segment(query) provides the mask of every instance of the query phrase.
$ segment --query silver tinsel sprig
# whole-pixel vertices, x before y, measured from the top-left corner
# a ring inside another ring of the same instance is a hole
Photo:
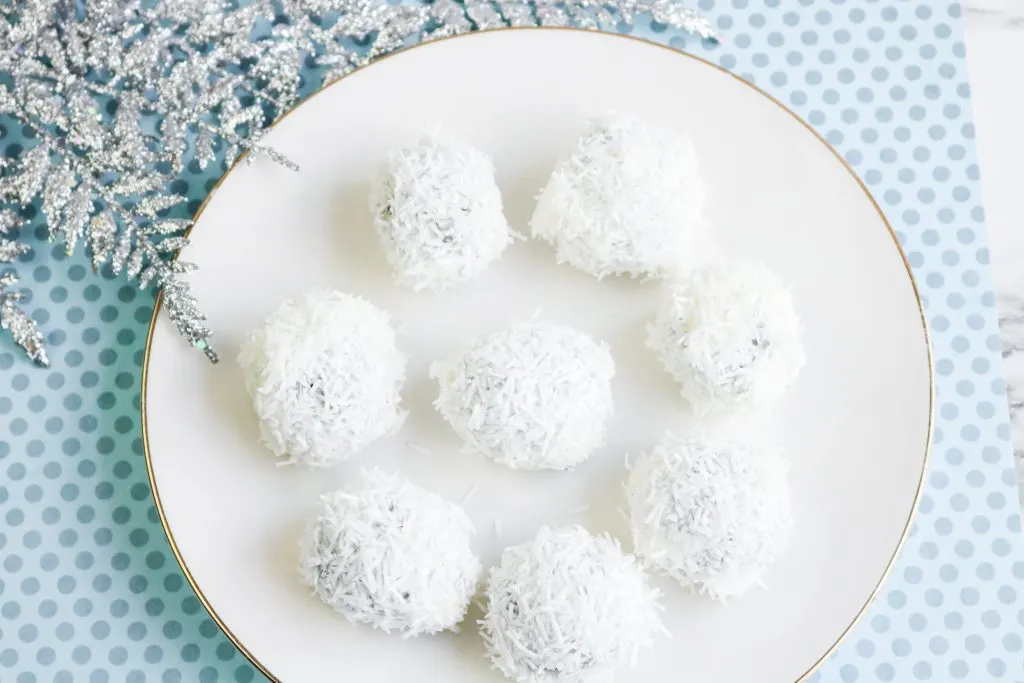
[[[600,30],[634,22],[638,14],[705,38],[715,38],[710,23],[677,0],[552,1],[548,0],[436,0],[429,4],[390,4],[381,0],[253,0],[238,3],[191,0],[0,0],[0,74],[8,74],[10,87],[0,84],[0,117],[13,117],[37,142],[12,163],[0,159],[0,206],[38,205],[51,239],[63,241],[69,254],[81,243],[88,247],[95,270],[105,268],[136,282],[140,288],[159,287],[165,312],[183,336],[216,363],[217,357],[209,342],[211,332],[184,275],[194,266],[172,258],[188,243],[183,234],[190,224],[181,211],[185,198],[168,189],[190,160],[202,168],[246,151],[249,162],[260,156],[295,169],[294,163],[260,141],[267,127],[296,104],[310,60],[326,82],[406,45],[475,30],[509,26],[575,26]],[[0,278],[0,324],[36,363],[47,364],[44,338],[34,321],[16,306],[20,295],[7,289],[18,280],[10,271]],[[8,235],[23,222],[14,211],[0,211],[0,262],[11,263],[29,247]]]
[[[22,293],[10,290],[18,281],[17,274],[11,270],[0,271],[0,330],[9,332],[15,343],[24,350],[31,360],[42,367],[49,367],[44,337],[37,323],[18,306]],[[8,237],[10,232],[21,222],[17,214],[10,210],[0,210],[0,264],[13,263],[21,255],[29,251],[28,245]]]

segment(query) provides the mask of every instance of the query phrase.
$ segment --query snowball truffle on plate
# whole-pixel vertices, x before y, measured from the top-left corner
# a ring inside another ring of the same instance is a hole
[[[668,434],[657,447],[633,464],[626,487],[634,549],[645,565],[721,601],[741,595],[758,583],[771,564],[785,551],[792,532],[791,493],[788,484],[789,463],[779,456],[760,452],[744,444],[698,438],[685,439]]]
[[[440,390],[434,405],[471,450],[483,454],[498,463],[516,469],[569,469],[586,459],[603,442],[607,423],[613,411],[610,381],[616,370],[607,346],[594,341],[581,332],[565,326],[536,322],[522,323],[483,338],[457,358],[431,365],[431,375],[439,380]]]
[[[689,138],[677,131],[644,122],[632,116],[612,115],[588,123],[571,153],[559,162],[539,198],[531,222],[532,234],[553,244],[559,260],[600,278],[610,275],[659,276],[692,262],[692,233],[699,229],[704,195],[697,169],[695,150]]]
[[[610,676],[616,668],[633,663],[640,649],[650,646],[655,635],[663,631],[659,616],[658,595],[632,557],[623,553],[617,542],[606,536],[593,536],[580,526],[556,529],[542,528],[534,540],[504,550],[499,566],[491,569],[486,589],[487,611],[480,625],[487,652],[495,668],[519,683],[583,682]]]
[[[278,457],[315,466],[329,466],[348,458],[376,439],[397,430],[404,418],[399,392],[404,381],[406,359],[395,346],[395,336],[386,313],[361,298],[327,290],[314,290],[283,303],[243,343],[238,357],[259,423],[262,442]]]
[[[319,517],[303,537],[300,570],[305,581],[322,601],[353,623],[367,624],[389,633],[396,632],[408,637],[455,629],[465,614],[480,577],[481,565],[470,546],[472,524],[460,507],[392,475],[371,469],[356,484],[322,497]]]
[[[477,276],[499,257],[511,240],[511,234],[502,209],[502,200],[495,181],[493,165],[489,157],[464,141],[434,135],[425,137],[414,145],[392,153],[386,166],[374,182],[370,198],[375,227],[398,282],[417,290],[441,290],[451,285]]]
[[[695,269],[666,286],[666,294],[654,320],[649,324],[647,345],[654,351],[666,369],[681,384],[681,393],[698,413],[716,413],[734,408],[758,406],[778,398],[794,381],[804,363],[799,321],[794,309],[791,292],[773,272],[762,264],[742,262],[733,264],[708,264]]]

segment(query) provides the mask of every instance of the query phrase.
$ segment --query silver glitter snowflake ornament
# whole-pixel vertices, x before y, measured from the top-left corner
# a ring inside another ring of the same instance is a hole
[[[69,254],[82,243],[90,250],[94,269],[106,267],[143,287],[161,290],[163,308],[180,333],[215,362],[218,357],[208,342],[211,335],[187,280],[181,277],[194,267],[173,257],[188,243],[185,233],[192,223],[183,216],[184,197],[168,188],[190,161],[203,170],[214,161],[232,160],[245,151],[249,162],[259,155],[297,170],[292,162],[260,141],[267,128],[298,102],[303,73],[310,62],[327,82],[405,45],[471,31],[506,26],[570,26],[612,29],[644,12],[656,21],[709,39],[714,36],[710,23],[675,0],[632,0],[559,2],[512,0],[438,0],[429,4],[392,5],[382,0],[256,0],[244,3],[211,2],[207,0],[0,0],[0,73],[7,76],[0,86],[0,118],[14,119],[35,143],[12,162],[0,164],[0,206],[38,206],[51,239],[63,241]],[[5,293],[3,326],[36,361],[45,357],[42,337],[34,323],[15,306],[15,299]],[[7,263],[25,249],[15,238],[1,238],[0,255]],[[19,226],[18,214],[7,212],[0,234]]]
[[[19,281],[16,273],[8,269],[0,273],[0,330],[9,332],[14,342],[23,349],[30,359],[41,367],[48,367],[49,363],[43,335],[35,321],[17,305],[22,298],[21,292],[8,290]],[[13,263],[18,256],[29,251],[28,245],[7,238],[8,233],[20,220],[16,214],[9,210],[0,211],[0,263]]]

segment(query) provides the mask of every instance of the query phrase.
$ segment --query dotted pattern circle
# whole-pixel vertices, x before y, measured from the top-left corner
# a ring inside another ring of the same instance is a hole
[[[1021,681],[1024,677],[1021,631],[1024,627],[1024,578],[1016,488],[985,237],[958,4],[946,1],[790,0],[693,0],[728,38],[718,47],[643,21],[635,33],[708,58],[768,90],[820,131],[866,182],[898,232],[920,286],[933,332],[937,385],[937,410],[932,463],[911,538],[877,601],[835,656],[810,678],[810,682]],[[160,528],[147,482],[139,424],[140,371],[152,299],[115,280],[93,277],[83,256],[66,259],[61,247],[48,246],[36,206],[24,209],[37,249],[17,265],[32,293],[26,307],[48,331],[53,369],[35,370],[3,340],[0,351],[0,680],[16,683],[250,682],[261,678],[214,625],[182,577]],[[191,166],[176,184],[195,210],[223,169]],[[0,152],[14,157],[28,144],[23,130],[8,119],[0,119]]]

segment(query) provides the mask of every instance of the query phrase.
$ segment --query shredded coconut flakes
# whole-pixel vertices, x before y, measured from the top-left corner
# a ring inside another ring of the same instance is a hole
[[[400,428],[406,413],[400,409],[400,390],[405,380],[405,358],[395,345],[395,336],[386,313],[361,298],[333,291],[315,290],[283,303],[242,345],[238,360],[244,372],[246,385],[258,418],[262,442],[278,457],[315,466],[330,466],[351,456],[371,442]]]
[[[438,135],[423,137],[416,145],[394,152],[372,186],[370,201],[375,226],[398,283],[419,290],[440,290],[478,275],[500,256],[513,237],[503,213],[501,196],[495,181],[493,163],[489,157],[464,141]]]
[[[791,292],[772,271],[762,264],[742,263],[705,265],[666,285],[666,295],[656,317],[648,326],[647,345],[656,353],[666,370],[680,383],[682,395],[698,414],[718,413],[742,406],[759,406],[777,399],[795,380],[805,361],[800,334],[801,327],[793,305]]]
[[[378,470],[369,470],[354,486],[322,496],[320,516],[303,537],[300,568],[303,578],[319,598],[353,623],[368,624],[389,633],[396,632],[408,637],[455,629],[464,617],[479,580],[482,566],[470,547],[472,525],[462,509],[432,493]]]
[[[767,569],[786,550],[792,531],[791,494],[788,482],[789,462],[779,456],[759,452],[745,444],[693,438],[683,439],[668,433],[657,447],[634,463],[626,487],[634,549],[645,565],[669,575],[681,583],[722,601],[741,595],[760,582]]]
[[[499,463],[515,469],[568,469],[580,463],[603,443],[607,423],[613,410],[610,382],[615,368],[608,347],[569,327],[531,321],[488,336],[455,359],[432,364],[431,375],[439,380],[440,390],[435,406],[471,451],[482,453]]]
[[[655,635],[665,632],[659,617],[658,591],[650,587],[633,557],[622,552],[617,542],[605,535],[595,537],[578,525],[553,530],[544,526],[533,541],[505,549],[499,566],[491,569],[486,589],[487,611],[480,625],[487,652],[495,668],[518,683],[581,683],[609,677],[619,667],[634,664],[640,650],[651,646]]]
[[[530,224],[534,235],[554,245],[559,263],[567,263],[599,278],[610,275],[659,276],[671,273],[692,261],[692,232],[700,229],[704,192],[697,171],[696,153],[690,138],[674,130],[646,123],[632,116],[610,115],[587,123],[572,152],[558,163],[540,196]]]
[[[404,445],[411,450],[424,455],[432,455],[432,451],[428,448],[420,444],[413,442],[408,442]]]

